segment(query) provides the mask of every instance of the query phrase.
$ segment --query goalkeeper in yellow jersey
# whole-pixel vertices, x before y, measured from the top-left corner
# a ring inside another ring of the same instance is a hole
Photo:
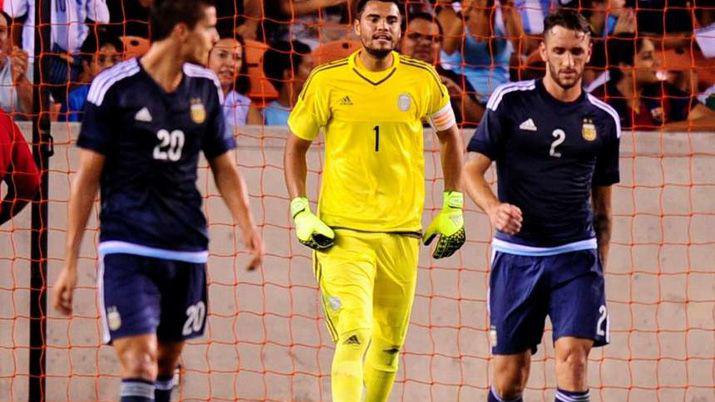
[[[420,235],[426,245],[438,238],[433,257],[439,258],[451,256],[465,241],[460,180],[463,151],[448,93],[431,65],[400,55],[393,50],[400,39],[401,18],[397,1],[360,0],[353,28],[362,41],[362,48],[347,58],[316,67],[311,74],[288,121],[291,134],[287,141],[284,164],[288,190],[291,198],[291,211],[299,241],[315,250],[315,268],[329,329],[336,344],[332,367],[332,394],[334,402],[357,401],[384,401],[388,399],[398,367],[399,352],[404,342],[415,291]],[[424,199],[423,121],[429,121],[439,137],[444,181],[443,209],[421,236],[421,221]],[[311,212],[305,189],[307,150],[322,128],[325,139],[325,162],[317,216]]]

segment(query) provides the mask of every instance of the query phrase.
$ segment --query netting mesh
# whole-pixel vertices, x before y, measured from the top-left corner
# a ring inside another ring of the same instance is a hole
[[[611,324],[611,345],[591,352],[588,377],[593,401],[715,401],[715,230],[715,179],[715,134],[700,132],[690,123],[669,134],[661,126],[643,125],[621,138],[621,181],[614,189],[614,229],[606,282]],[[198,183],[210,229],[209,290],[210,309],[206,336],[190,341],[181,358],[180,383],[174,396],[186,401],[215,400],[330,401],[330,363],[334,349],[322,315],[309,252],[294,240],[283,179],[283,150],[287,129],[249,119],[247,126],[237,123],[238,163],[248,185],[252,209],[266,243],[267,255],[261,271],[244,272],[246,258],[236,229],[204,162]],[[466,246],[448,260],[433,261],[425,248],[421,251],[414,310],[391,400],[410,401],[485,400],[491,376],[487,300],[491,231],[488,218],[469,201],[464,212],[469,237]],[[120,371],[112,348],[101,345],[102,330],[96,293],[98,227],[95,207],[82,246],[74,315],[68,319],[47,311],[46,363],[47,401],[117,400]],[[314,64],[345,56],[360,45],[349,34],[351,13],[339,6],[301,15],[293,2],[257,2],[265,6],[256,14],[254,1],[218,1],[219,25],[223,36],[245,35],[245,74],[251,85],[245,93],[259,114],[282,96],[262,66],[264,54],[271,49],[290,55],[301,52],[280,50],[279,39],[298,39],[309,45]],[[0,228],[0,322],[0,400],[26,400],[29,392],[30,208]],[[700,104],[712,103],[706,90],[713,82],[713,62],[704,49],[715,40],[712,34],[700,37],[661,30],[652,34],[660,75],[681,90],[652,98],[667,110],[673,98],[684,97],[689,109],[698,95]],[[75,142],[80,125],[60,120],[52,125],[56,152],[49,164],[48,276],[46,285],[52,284],[62,266],[70,182],[79,162]],[[146,14],[139,1],[110,0],[106,34],[120,37],[125,54],[138,55],[148,48]],[[665,9],[656,1],[625,2],[635,10],[634,36],[646,36],[642,21],[660,19],[665,27],[690,15],[690,29],[704,29],[715,10],[711,5],[669,2]],[[549,325],[534,360],[525,398],[531,401],[552,401],[556,383]],[[97,63],[100,38],[89,35],[96,43],[87,60],[76,58],[77,73],[70,82],[33,81],[53,89],[52,119],[62,120],[72,92],[87,82],[82,63]],[[435,215],[441,203],[442,184],[438,144],[430,132],[426,136],[426,220]],[[506,63],[506,79],[523,79],[544,74],[533,45],[524,40]],[[322,164],[322,141],[316,141],[309,154],[308,197],[316,201]],[[438,12],[448,6],[462,22],[470,1],[455,5],[410,2],[409,12]],[[498,40],[508,38],[505,25],[493,19],[488,52],[499,51]],[[456,68],[481,66],[494,73],[499,67],[493,58],[482,64],[467,57],[454,61]],[[538,39],[537,18],[521,12],[524,34]],[[601,65],[592,67],[591,80],[613,66],[605,50]],[[478,103],[481,87],[468,89],[466,79],[457,85]],[[517,8],[539,10],[545,1],[516,1]],[[19,51],[23,46],[19,17],[11,34]],[[458,35],[458,50],[469,52],[465,32]],[[299,72],[289,70],[286,86],[300,81]],[[477,1],[476,7],[495,12],[500,6]],[[582,10],[596,10],[604,3],[582,2]],[[0,82],[0,91],[19,87],[13,80]],[[21,120],[20,109],[1,105]],[[20,123],[27,138],[31,138],[31,125]],[[472,132],[467,118],[463,138],[468,139]],[[468,102],[458,99],[463,117]],[[5,0],[4,10],[21,2]],[[65,55],[61,48],[46,54]],[[606,33],[602,41],[608,43],[613,33]],[[618,2],[605,2],[609,11]],[[10,17],[23,15],[18,8]]]

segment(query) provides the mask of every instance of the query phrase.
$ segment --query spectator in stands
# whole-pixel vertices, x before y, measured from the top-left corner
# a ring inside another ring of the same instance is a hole
[[[583,14],[588,20],[591,26],[592,36],[597,37],[604,37],[608,35],[614,35],[622,33],[634,33],[636,29],[636,20],[635,11],[631,8],[626,6],[626,0],[581,0],[580,5]],[[572,6],[570,3],[567,7]]]
[[[403,34],[400,46],[401,53],[432,65],[437,63],[442,46],[443,30],[439,22],[430,14],[417,12],[410,15],[409,22],[403,19]],[[479,102],[476,97],[476,93],[466,77],[437,65],[436,70],[450,94],[452,107],[455,113],[458,123],[468,126],[476,126],[479,122],[484,111],[484,107]]]
[[[89,25],[96,23],[108,23],[110,18],[106,0],[51,0],[52,11],[51,22],[51,50],[54,54],[47,58],[50,65],[48,76],[43,81],[48,84],[53,84],[50,88],[55,101],[63,103],[65,99],[69,82],[75,82],[81,71],[80,58],[75,57],[89,32]],[[5,0],[3,7],[4,11],[13,18],[24,18],[23,31],[23,48],[29,55],[30,60],[34,60],[35,28],[35,0]]]
[[[6,193],[0,205],[0,225],[5,223],[20,212],[28,202],[30,202],[40,186],[41,175],[36,166],[32,155],[22,133],[9,115],[4,112],[0,111],[0,176],[6,185]]]
[[[112,35],[104,34],[97,37],[93,35],[89,36],[80,50],[80,55],[82,72],[79,76],[78,81],[79,85],[69,93],[66,103],[62,104],[61,114],[60,115],[68,121],[76,122],[81,121],[85,103],[88,94],[91,81],[102,71],[113,66],[122,60],[123,46],[122,42]]]
[[[243,126],[247,124],[262,124],[262,117],[260,112],[251,106],[251,99],[246,96],[250,88],[250,84],[247,74],[247,64],[243,61],[246,59],[244,42],[241,37],[237,35],[236,39],[230,38],[222,38],[216,43],[209,56],[209,63],[208,67],[216,73],[220,81],[224,97],[223,111],[227,125],[232,131],[236,127]]]
[[[537,50],[542,40],[543,28],[543,22],[550,12],[551,8],[552,0],[515,0],[515,7],[519,10],[521,17],[523,29],[527,37],[526,42],[522,47],[522,55],[526,56]]]
[[[584,73],[583,81],[585,86],[589,85],[607,70],[607,62],[605,45],[607,37],[627,33],[636,33],[636,20],[635,11],[629,7],[625,7],[625,0],[582,0],[581,5],[583,9],[583,14],[588,20],[591,26],[593,48],[590,62]],[[600,85],[603,81],[599,81],[594,85]],[[606,75],[601,79],[607,79]]]
[[[620,34],[608,40],[607,52],[610,79],[607,83],[593,91],[593,94],[601,98],[613,107],[620,115],[621,125],[624,129],[643,130],[662,129],[672,131],[693,129],[697,130],[706,129],[710,130],[715,129],[715,113],[698,102],[696,98],[668,83],[660,81],[657,75],[659,63],[653,42],[648,38],[631,34]]]
[[[23,114],[28,114],[32,112],[32,98],[33,90],[31,80],[27,76],[32,74],[30,67],[28,55],[26,52],[13,45],[10,30],[11,19],[5,12],[0,12],[0,108],[16,117],[16,112]]]
[[[313,66],[310,47],[299,41],[284,42],[280,41],[273,44],[265,53],[263,57],[263,69],[266,76],[279,93],[278,99],[271,102],[262,110],[264,125],[287,125],[287,119],[308,76]]]
[[[315,49],[322,42],[340,39],[352,34],[350,12],[349,8],[350,0],[310,0],[296,1],[274,0],[244,0],[244,7],[247,19],[237,28],[237,32],[245,38],[263,40],[267,42],[299,40]]]
[[[493,90],[499,85],[509,81],[509,65],[511,56],[515,49],[520,49],[521,42],[525,37],[520,12],[514,5],[514,0],[502,0],[500,6],[495,6],[495,0],[469,0],[461,2],[461,16],[455,3],[450,6],[443,2],[437,7],[437,17],[445,30],[445,36],[443,41],[442,64],[445,68],[458,72],[466,76],[471,84],[477,91],[480,102],[485,103]]]

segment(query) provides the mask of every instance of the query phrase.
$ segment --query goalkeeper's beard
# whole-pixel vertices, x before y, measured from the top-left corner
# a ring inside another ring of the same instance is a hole
[[[363,46],[368,54],[372,55],[371,56],[381,60],[386,58],[392,51],[394,49],[390,48],[380,49],[371,47],[369,46],[365,43],[363,43]]]

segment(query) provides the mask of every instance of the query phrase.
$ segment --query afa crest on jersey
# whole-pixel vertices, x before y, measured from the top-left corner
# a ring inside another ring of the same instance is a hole
[[[407,93],[403,93],[399,95],[398,100],[398,106],[401,111],[408,111],[411,105],[411,98],[409,94]]]
[[[108,307],[107,316],[107,320],[110,330],[115,331],[121,327],[122,323],[121,317],[116,306]]]
[[[198,124],[202,124],[206,119],[206,111],[201,99],[197,98],[191,98],[191,105],[190,110],[192,121]]]
[[[591,119],[585,118],[582,125],[582,136],[585,140],[590,141],[594,141],[597,137],[597,133],[595,125]]]

